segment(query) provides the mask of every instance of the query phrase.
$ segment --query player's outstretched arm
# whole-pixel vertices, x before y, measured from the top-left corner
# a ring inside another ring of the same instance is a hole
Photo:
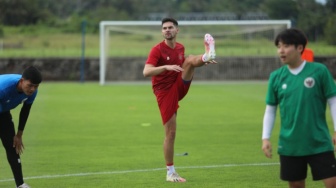
[[[144,77],[146,77],[155,76],[160,74],[165,71],[169,71],[182,72],[183,70],[184,69],[177,65],[167,65],[156,67],[152,65],[148,64],[146,64],[144,68],[143,73]]]
[[[271,158],[272,156],[272,148],[271,144],[269,140],[274,125],[276,113],[277,106],[267,105],[266,106],[265,112],[263,120],[262,140],[262,149],[266,157]]]

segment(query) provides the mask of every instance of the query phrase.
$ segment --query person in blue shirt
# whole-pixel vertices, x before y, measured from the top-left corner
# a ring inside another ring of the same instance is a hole
[[[30,188],[23,180],[23,176],[21,163],[20,156],[23,152],[24,146],[22,139],[23,132],[30,112],[31,107],[34,101],[37,94],[39,85],[42,81],[42,77],[41,73],[35,66],[30,66],[24,70],[22,75],[18,74],[6,74],[0,75],[0,136],[1,140],[6,152],[7,158],[14,176],[15,183],[18,188]],[[15,129],[14,124],[12,120],[12,116],[10,111],[20,105],[22,102],[22,107],[20,112],[17,132],[15,134]]]

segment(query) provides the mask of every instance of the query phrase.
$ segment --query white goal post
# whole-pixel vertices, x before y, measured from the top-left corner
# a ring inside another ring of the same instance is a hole
[[[110,31],[114,28],[113,30],[116,31],[116,27],[121,26],[121,27],[126,26],[156,26],[160,27],[162,21],[100,21],[100,57],[99,61],[100,65],[100,85],[105,85],[106,81],[106,66],[109,54],[108,55],[109,47],[108,49],[110,38]],[[210,25],[225,25],[240,26],[238,25],[255,26],[262,25],[271,27],[278,25],[284,25],[288,28],[292,27],[291,26],[291,20],[248,20],[212,21],[205,21],[179,21],[179,26],[195,26],[200,25],[198,26],[205,25],[203,26]],[[145,32],[140,30],[130,30],[132,31],[127,30],[127,32],[132,32],[136,33]],[[160,33],[160,30],[154,32]],[[125,31],[124,29],[119,31]]]

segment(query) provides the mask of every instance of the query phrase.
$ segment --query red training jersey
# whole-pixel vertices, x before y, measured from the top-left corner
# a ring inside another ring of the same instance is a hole
[[[183,45],[179,43],[176,43],[176,45],[174,49],[171,48],[163,41],[152,48],[147,59],[146,64],[150,64],[155,66],[156,67],[162,66],[165,65],[178,65],[182,66],[183,63],[185,59],[184,55],[185,49]],[[165,90],[169,89],[176,80],[177,77],[179,73],[174,71],[165,71],[160,74],[152,77],[152,87],[154,92],[160,90]]]

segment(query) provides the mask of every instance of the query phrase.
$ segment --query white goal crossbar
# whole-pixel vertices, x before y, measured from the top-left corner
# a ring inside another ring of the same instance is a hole
[[[108,54],[109,30],[109,26],[151,26],[155,25],[159,26],[161,25],[161,21],[101,21],[100,24],[100,61],[99,59],[100,67],[100,85],[105,85],[106,66]],[[289,28],[291,27],[291,21],[289,20],[244,20],[216,21],[205,21],[201,20],[203,21],[179,21],[179,25],[286,25],[288,29]]]

